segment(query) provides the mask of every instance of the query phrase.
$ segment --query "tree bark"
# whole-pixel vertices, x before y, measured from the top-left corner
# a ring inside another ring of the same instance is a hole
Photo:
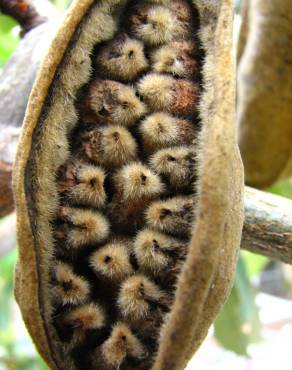
[[[6,126],[0,125],[0,217],[4,216],[13,211],[14,207],[13,202],[12,188],[11,187],[13,162],[14,158],[20,130],[19,128],[15,127]]]
[[[12,168],[20,129],[25,113],[27,103],[32,86],[39,66],[57,26],[58,17],[51,5],[50,7],[45,0],[44,7],[54,20],[43,23],[44,17],[40,16],[38,26],[27,32],[21,40],[17,49],[10,60],[4,67],[0,77],[0,178],[0,216],[4,216],[10,213],[14,209],[11,184]],[[0,0],[0,9],[13,16],[13,11],[17,15],[18,8],[15,8],[15,1]],[[32,14],[38,14],[35,9]],[[34,7],[30,5],[31,12]],[[10,8],[10,14],[7,12]]]
[[[246,187],[245,190],[245,220],[241,247],[254,253],[259,254],[287,263],[292,264],[292,201],[278,196]]]
[[[45,22],[47,18],[40,15],[34,6],[30,1],[22,0],[0,0],[0,11],[7,15],[11,16],[13,18],[18,22],[22,29],[21,35],[24,35],[35,27]]]

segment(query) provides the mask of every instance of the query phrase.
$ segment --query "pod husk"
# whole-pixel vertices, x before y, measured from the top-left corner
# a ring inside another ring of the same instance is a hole
[[[224,303],[232,286],[240,241],[243,219],[243,186],[242,165],[236,141],[234,122],[234,70],[232,50],[232,1],[226,0],[218,1],[198,0],[193,2],[200,15],[200,37],[205,53],[203,69],[204,90],[201,98],[200,109],[202,128],[199,140],[199,178],[197,183],[198,195],[195,222],[187,258],[179,279],[174,303],[170,315],[161,332],[159,349],[152,370],[177,370],[184,369],[188,361],[204,339],[210,326]],[[87,0],[80,0],[75,2],[53,42],[40,70],[30,98],[16,160],[14,174],[14,189],[17,217],[19,252],[15,282],[15,294],[28,330],[38,350],[51,369],[65,369],[64,357],[56,332],[46,318],[51,314],[51,308],[47,298],[48,280],[48,267],[52,252],[52,234],[48,221],[58,204],[54,182],[54,172],[67,152],[66,137],[57,130],[61,123],[76,119],[73,105],[74,95],[60,79],[65,68],[78,68],[71,63],[68,48],[73,51],[77,39],[82,39],[84,47],[91,47],[96,41],[90,39],[89,24],[88,20],[100,4]],[[94,36],[104,31],[101,19]],[[66,102],[66,116],[61,104]],[[76,54],[81,49],[75,48]]]
[[[292,66],[291,61],[287,56],[291,47],[292,21],[292,2],[283,0],[273,1],[255,0],[257,1],[246,1],[239,47],[238,86],[238,110],[239,144],[245,169],[246,184],[259,188],[265,188],[278,181],[286,179],[292,175],[292,126],[291,122],[292,112],[291,104]]]

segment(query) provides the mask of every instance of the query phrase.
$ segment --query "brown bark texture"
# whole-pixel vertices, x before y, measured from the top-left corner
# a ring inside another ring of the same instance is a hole
[[[53,8],[46,3],[41,1],[51,19],[55,16],[54,20],[43,23],[45,19],[43,16],[39,15],[38,20],[42,19],[42,22],[34,23],[35,27],[28,32],[24,34],[18,47],[8,62],[4,67],[0,77],[0,179],[0,216],[4,216],[10,213],[14,209],[11,180],[12,176],[12,170],[18,139],[20,128],[24,117],[28,99],[41,61],[48,47],[57,25],[57,17]],[[14,17],[14,15],[17,21],[20,10],[13,1],[2,1],[0,3],[0,10]],[[27,10],[28,14],[22,14],[24,20],[26,16],[31,20],[33,15],[39,14],[31,3]]]
[[[246,249],[254,253],[263,255],[273,259],[281,261],[285,263],[292,264],[292,201],[281,197],[246,187],[245,190],[245,218],[241,248]]]
[[[0,0],[0,11],[7,15],[11,16],[13,18],[18,22],[22,29],[22,35],[28,32],[35,27],[36,27],[46,21],[46,17],[41,16],[38,12],[34,6],[30,1],[22,0]]]

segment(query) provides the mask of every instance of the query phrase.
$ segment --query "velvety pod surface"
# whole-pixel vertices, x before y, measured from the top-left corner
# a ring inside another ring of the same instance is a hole
[[[187,255],[195,219],[197,162],[197,139],[202,126],[198,110],[202,91],[202,65],[204,54],[198,35],[200,21],[196,7],[188,0],[143,1],[100,1],[93,4],[73,35],[49,90],[37,124],[32,134],[32,143],[25,172],[25,185],[30,220],[36,248],[40,287],[38,293],[51,350],[60,354],[60,368],[95,370],[125,369],[150,370],[158,350],[161,329],[166,321],[174,300],[177,280]]]

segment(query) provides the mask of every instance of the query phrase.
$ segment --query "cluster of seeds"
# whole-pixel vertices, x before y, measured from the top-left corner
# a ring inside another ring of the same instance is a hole
[[[53,311],[53,321],[58,334],[68,351],[76,369],[146,369],[150,369],[157,349],[160,331],[174,298],[176,282],[186,256],[194,218],[195,142],[198,130],[197,108],[200,89],[200,52],[196,38],[197,22],[195,11],[188,0],[151,0],[145,1],[130,1],[125,12],[120,19],[120,30],[112,40],[96,47],[92,60],[94,70],[90,82],[81,89],[77,104],[80,120],[71,137],[71,158],[58,170],[58,189],[61,203],[54,225],[55,249],[53,270],[51,274]]]

